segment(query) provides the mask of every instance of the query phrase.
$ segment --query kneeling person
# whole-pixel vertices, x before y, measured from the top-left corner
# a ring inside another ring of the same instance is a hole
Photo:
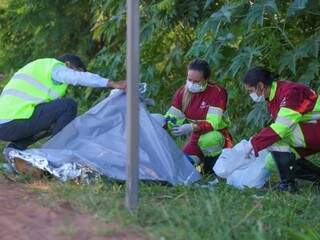
[[[118,88],[122,89],[126,88],[126,82],[122,81],[114,82],[108,79],[92,73],[86,72],[85,66],[79,57],[72,55],[65,55],[58,58],[46,58],[36,60],[28,64],[16,72],[4,88],[0,97],[0,139],[4,141],[10,142],[5,151],[6,155],[10,149],[24,150],[30,145],[44,137],[56,134],[75,118],[77,113],[77,104],[73,99],[64,97],[69,84],[91,87],[102,87]]]
[[[218,156],[221,152],[223,148],[232,147],[232,139],[227,129],[228,125],[225,116],[227,101],[227,93],[225,89],[218,85],[209,82],[210,74],[210,68],[208,63],[204,60],[196,59],[189,64],[187,72],[187,79],[185,85],[180,88],[175,94],[173,98],[172,105],[167,112],[165,116],[167,120],[167,127],[172,134],[176,136],[191,135],[183,150],[188,156],[192,163],[198,164],[203,162],[203,171],[205,174],[212,173],[212,168]]]
[[[307,86],[302,84],[289,81],[276,81],[276,77],[269,71],[261,67],[255,67],[247,72],[243,80],[246,90],[249,92],[252,99],[257,102],[266,101],[271,117],[274,122],[269,126],[264,128],[257,134],[253,136],[245,151],[248,155],[252,150],[257,156],[260,150],[267,149],[270,151],[278,169],[281,181],[277,188],[282,191],[296,191],[295,177],[315,182],[320,180],[320,168],[311,162],[307,161],[304,157],[320,152],[320,99],[318,94]]]

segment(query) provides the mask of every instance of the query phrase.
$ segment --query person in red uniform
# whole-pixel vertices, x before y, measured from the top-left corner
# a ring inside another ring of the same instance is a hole
[[[203,173],[212,173],[212,168],[215,161],[223,148],[232,147],[232,140],[231,136],[227,130],[228,124],[226,120],[225,113],[227,105],[227,93],[225,89],[219,85],[208,82],[210,75],[210,69],[209,65],[205,60],[195,59],[188,65],[186,84],[176,91],[172,101],[172,105],[167,112],[165,116],[167,120],[167,129],[175,136],[180,136],[191,135],[183,150],[187,155],[192,163],[196,164],[203,163]]]
[[[304,158],[308,156],[320,152],[320,99],[315,91],[305,85],[289,81],[275,81],[276,77],[269,71],[261,67],[254,67],[247,72],[243,79],[246,90],[250,93],[250,97],[256,102],[266,101],[273,122],[271,125],[264,128],[258,133],[252,137],[245,151],[248,155],[252,152],[257,156],[261,150],[266,149],[270,151],[278,169],[281,181],[276,188],[282,191],[297,191],[295,178],[299,178],[315,182],[320,180],[320,168]]]

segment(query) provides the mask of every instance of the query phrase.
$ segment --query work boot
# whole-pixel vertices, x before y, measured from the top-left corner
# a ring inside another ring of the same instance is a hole
[[[15,142],[10,142],[10,144],[9,142],[5,148],[6,149],[10,149],[21,150],[25,150],[26,148],[20,144],[19,144]]]
[[[272,190],[280,191],[281,192],[285,192],[296,193],[298,190],[296,182],[294,181],[290,183],[284,182],[286,181],[282,181],[276,185],[272,187]]]
[[[281,181],[280,182],[274,189],[283,192],[287,191],[292,193],[297,191],[297,188],[295,180],[295,175],[296,163],[295,156],[293,153],[283,152],[271,152],[272,155],[275,162],[277,166]]]
[[[204,175],[209,175],[214,174],[213,167],[217,160],[219,156],[211,157],[208,156],[204,157],[203,161],[203,165],[202,172]]]

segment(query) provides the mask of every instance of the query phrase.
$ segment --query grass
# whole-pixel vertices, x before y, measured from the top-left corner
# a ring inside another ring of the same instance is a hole
[[[209,189],[205,189],[192,186],[183,186],[173,187],[155,184],[141,183],[139,187],[139,208],[135,213],[128,213],[124,207],[125,186],[121,184],[108,182],[103,179],[99,179],[93,185],[85,185],[72,182],[62,183],[54,179],[45,179],[44,182],[49,185],[49,189],[35,191],[44,193],[45,197],[41,198],[43,204],[52,206],[60,202],[68,201],[75,207],[98,216],[102,221],[119,223],[121,227],[135,230],[144,234],[153,239],[195,239],[222,239],[226,240],[231,239],[273,239],[288,239],[307,240],[320,239],[320,195],[316,188],[307,183],[303,183],[299,194],[282,194],[270,191],[269,187],[259,190],[248,189],[241,191],[233,188],[222,182]],[[30,178],[22,176],[17,181],[30,183]]]
[[[75,236],[77,232],[74,226],[72,225],[67,225],[64,223],[62,224],[58,227],[57,232],[61,235],[63,235],[70,238],[70,239],[74,239]]]
[[[132,227],[136,230],[142,232],[155,239],[290,239],[320,239],[320,195],[314,188],[307,184],[303,188],[302,193],[293,195],[288,193],[284,194],[269,191],[269,189],[259,190],[249,190],[239,191],[223,183],[210,189],[205,189],[190,187],[176,187],[162,186],[155,184],[140,184],[140,190],[139,209],[134,213],[128,213],[124,208],[125,186],[117,183],[108,183],[101,179],[92,185],[80,185],[70,182],[62,184],[56,181],[51,181],[50,199],[57,201],[69,201],[78,208],[95,214],[106,222],[118,222],[125,227]]]

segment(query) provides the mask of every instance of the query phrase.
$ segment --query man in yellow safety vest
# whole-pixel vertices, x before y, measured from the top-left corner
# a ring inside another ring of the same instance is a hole
[[[0,97],[0,140],[10,142],[5,150],[6,155],[11,148],[16,149],[23,150],[40,139],[46,136],[52,136],[56,134],[75,118],[77,113],[77,104],[73,99],[65,97],[66,92],[68,85],[77,85],[91,87],[126,89],[126,81],[114,81],[86,71],[85,65],[79,57],[74,55],[65,55],[56,59],[50,58],[38,59],[26,65],[16,72],[4,88]]]

